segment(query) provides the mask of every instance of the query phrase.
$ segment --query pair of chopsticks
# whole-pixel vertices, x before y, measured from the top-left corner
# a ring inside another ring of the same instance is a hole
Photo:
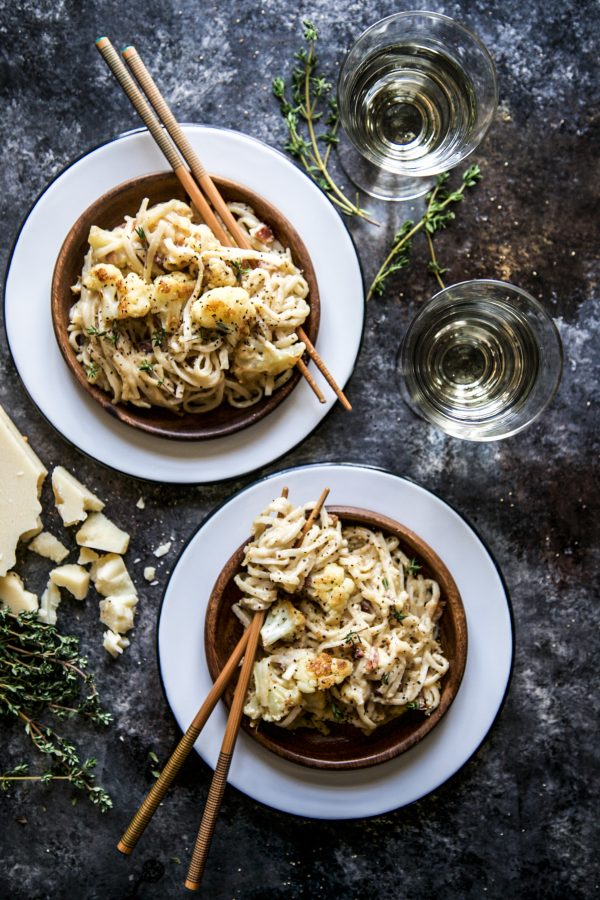
[[[130,45],[123,49],[122,55],[138,83],[133,78],[108,38],[104,36],[96,39],[96,46],[127,96],[148,129],[201,216],[222,244],[238,246],[245,249],[252,248],[247,234],[238,224],[181,128],[134,47]],[[307,354],[314,362],[346,410],[350,411],[352,407],[302,327],[297,328],[298,336],[305,345]],[[301,358],[296,364],[320,402],[325,403],[325,397]],[[211,204],[222,220],[222,225],[210,205]],[[231,237],[224,230],[223,223],[228,230]]]
[[[117,846],[122,853],[130,854],[133,850],[191,750],[202,729],[233,676],[242,658],[243,662],[228,719],[225,733],[209,791],[185,883],[188,889],[197,890],[200,886],[227,780],[228,773],[243,712],[243,707],[252,672],[265,612],[261,611],[254,613],[250,626],[246,629],[202,705],[123,835]],[[329,492],[328,487],[322,493],[303,526],[297,545],[301,542],[320,514]],[[281,495],[287,498],[288,490],[284,488]]]

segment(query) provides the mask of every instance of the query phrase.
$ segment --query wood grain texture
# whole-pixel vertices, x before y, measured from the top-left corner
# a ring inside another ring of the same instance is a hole
[[[114,404],[107,393],[89,382],[68,339],[69,311],[75,299],[69,287],[79,278],[88,247],[87,238],[92,224],[111,229],[122,223],[126,214],[134,215],[145,196],[149,197],[151,205],[173,198],[187,200],[186,195],[174,173],[155,173],[123,183],[102,196],[84,212],[71,228],[61,248],[53,274],[51,292],[52,321],[57,342],[67,365],[83,390],[106,410],[126,424],[157,436],[180,440],[207,440],[235,433],[260,421],[288,397],[300,380],[301,374],[296,368],[290,379],[271,396],[248,408],[237,409],[225,404],[207,413],[182,415],[157,407],[147,410],[128,404]],[[292,225],[274,206],[252,191],[230,180],[214,177],[214,181],[226,200],[240,200],[251,205],[260,219],[268,224],[279,241],[291,248],[294,262],[303,272],[309,287],[310,314],[305,323],[305,329],[312,343],[316,340],[320,318],[319,292],[315,273],[307,249]]]
[[[468,642],[466,617],[460,594],[451,574],[439,557],[422,539],[400,523],[376,513],[350,507],[329,506],[328,511],[339,516],[345,525],[358,524],[379,529],[398,538],[402,549],[422,565],[421,573],[438,581],[445,608],[440,620],[440,642],[444,653],[450,662],[450,669],[443,681],[440,705],[428,718],[417,711],[409,711],[397,719],[377,729],[369,737],[350,725],[332,725],[329,736],[305,728],[289,731],[271,723],[260,722],[259,728],[252,728],[246,716],[242,721],[243,729],[263,746],[285,759],[312,768],[337,770],[362,768],[376,765],[404,753],[432,731],[451,705],[459,689],[466,663]],[[232,578],[240,570],[245,542],[228,560],[214,586],[208,603],[205,625],[205,646],[209,670],[214,680],[241,634],[241,625],[230,609],[240,596],[240,592]],[[226,703],[231,704],[232,695],[230,689],[222,696]]]

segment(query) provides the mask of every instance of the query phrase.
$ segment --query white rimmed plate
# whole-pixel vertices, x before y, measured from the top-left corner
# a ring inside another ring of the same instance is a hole
[[[332,489],[327,502],[373,510],[398,520],[420,535],[440,556],[453,575],[463,600],[467,619],[469,646],[465,673],[456,699],[437,727],[416,746],[398,758],[372,768],[347,772],[328,772],[304,768],[276,757],[240,731],[228,782],[257,801],[291,814],[326,819],[346,819],[377,815],[408,804],[435,790],[461,768],[484,740],[502,704],[511,674],[513,647],[512,624],[507,593],[494,559],[468,523],[440,498],[412,482],[381,470],[346,464],[319,464],[288,469],[255,483],[232,496],[205,520],[180,556],[165,591],[158,626],[159,665],[167,700],[181,729],[185,731],[212,685],[204,654],[204,614],[212,586],[232,551],[247,537],[253,517],[288,485],[292,502],[301,504],[317,497],[326,486]],[[219,704],[195,746],[209,766],[215,767],[226,722],[225,708]]]
[[[336,398],[325,383],[326,404],[320,404],[304,380],[273,413],[249,428],[228,437],[202,442],[170,441],[139,432],[110,416],[76,384],[63,359],[54,338],[50,307],[50,285],[56,257],[69,228],[90,203],[113,186],[136,176],[169,168],[146,130],[127,133],[81,157],[56,178],[39,198],[22,226],[10,261],[4,297],[6,333],[14,361],[26,389],[42,413],[65,438],[94,459],[124,473],[149,480],[178,483],[205,483],[236,477],[269,464],[308,436],[332,406]],[[321,296],[321,319],[317,348],[342,388],[351,375],[361,341],[364,313],[364,290],[356,251],[341,218],[320,190],[281,153],[251,137],[224,129],[191,125],[184,130],[210,172],[241,182],[276,205],[298,230],[313,261]]]

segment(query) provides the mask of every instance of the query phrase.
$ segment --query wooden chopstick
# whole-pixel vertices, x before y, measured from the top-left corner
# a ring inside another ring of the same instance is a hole
[[[253,669],[256,652],[265,615],[263,610],[254,614],[252,622],[247,630],[250,632],[242,669],[235,692],[220,753],[217,761],[185,882],[185,887],[191,890],[197,890],[200,886],[227,781],[227,778],[243,712],[244,702]],[[315,505],[302,529],[298,544],[310,529],[319,515],[330,490],[326,488]]]
[[[251,249],[251,243],[246,233],[239,225],[199,158],[144,64],[135,47],[130,45],[123,49],[122,54],[146,96],[185,160],[198,184],[202,188],[220,216],[237,245],[245,249]],[[315,363],[346,410],[350,411],[352,406],[330,372],[301,325],[297,330],[298,337],[306,344],[306,352]],[[300,360],[298,366],[306,379],[309,370]],[[322,394],[319,398],[321,402],[326,402]]]
[[[191,751],[201,731],[236,670],[245,651],[250,634],[249,629],[245,629],[239,641],[202,705],[172,754],[157,780],[140,806],[118,844],[116,849],[128,856],[134,849],[159,805],[162,801],[185,760]],[[288,498],[288,487],[283,487],[281,497]]]
[[[119,851],[127,855],[133,851],[160,803],[161,803],[184,762],[217,703],[234,674],[245,651],[250,631],[246,629],[202,705],[172,754],[161,773],[132,819],[117,846]]]
[[[221,242],[227,242],[227,237],[221,224],[213,212],[163,127],[157,119],[150,106],[138,88],[108,37],[104,36],[97,39],[95,44],[115,78],[140,116],[188,195],[202,217]]]
[[[96,40],[96,46],[102,56],[163,153],[177,177],[203,219],[223,245],[230,245],[230,240],[180,156],[178,152],[137,86],[108,38],[104,36]],[[325,403],[325,398],[302,360],[297,363],[298,368],[321,403]]]

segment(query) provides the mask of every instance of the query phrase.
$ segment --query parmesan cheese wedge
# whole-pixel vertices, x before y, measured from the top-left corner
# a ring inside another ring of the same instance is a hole
[[[85,486],[66,470],[59,465],[52,472],[52,486],[57,509],[66,526],[70,526],[86,519],[88,511],[101,511],[104,507],[104,503]]]
[[[52,583],[60,587],[65,587],[76,599],[81,600],[85,599],[89,589],[90,575],[85,569],[76,564],[68,564],[56,568],[51,571],[49,576]]]
[[[137,595],[130,595],[110,596],[100,602],[100,621],[104,624],[111,630],[119,634],[123,634],[131,629],[134,623],[134,613],[138,600]]]
[[[68,556],[69,552],[67,547],[51,533],[42,531],[28,544],[28,548],[41,556],[49,559],[56,563],[60,563]]]
[[[41,522],[38,518],[42,508],[39,499],[41,489],[47,470],[0,405],[0,576],[4,576],[14,566],[16,559],[15,551],[19,539],[27,539],[41,531]]]
[[[122,654],[124,649],[130,645],[130,642],[127,638],[108,629],[103,636],[103,647],[109,654],[115,658]]]
[[[82,547],[80,551],[79,556],[77,561],[79,565],[86,565],[95,563],[100,558],[98,553],[86,547]]]
[[[39,605],[37,596],[24,588],[23,581],[17,573],[13,572],[9,572],[8,574],[0,578],[0,599],[10,610],[13,614],[17,615],[22,612],[28,612],[37,610]]]
[[[114,554],[108,554],[99,558],[92,568],[92,576],[97,592],[106,597],[113,596],[136,595],[137,592],[121,556]]]
[[[122,554],[126,552],[129,544],[129,535],[118,527],[100,512],[92,512],[76,534],[76,540],[78,545],[112,553]]]

